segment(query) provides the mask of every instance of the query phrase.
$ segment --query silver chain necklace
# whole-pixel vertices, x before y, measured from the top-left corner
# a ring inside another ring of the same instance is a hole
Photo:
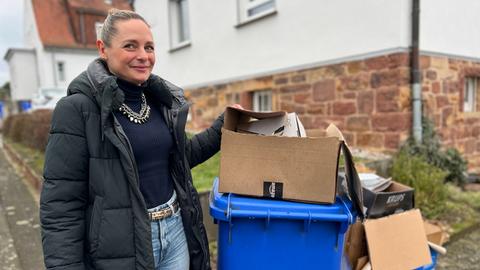
[[[119,111],[129,119],[129,121],[133,122],[137,124],[141,124],[146,123],[150,116],[150,106],[147,104],[145,95],[142,93],[141,97],[142,99],[141,109],[139,113],[137,113],[134,111],[124,103],[123,103],[119,109]]]

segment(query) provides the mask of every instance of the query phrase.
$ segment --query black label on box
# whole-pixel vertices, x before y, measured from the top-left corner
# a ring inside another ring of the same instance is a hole
[[[264,197],[275,198],[283,198],[283,183],[275,182],[264,182],[264,184],[263,193]]]

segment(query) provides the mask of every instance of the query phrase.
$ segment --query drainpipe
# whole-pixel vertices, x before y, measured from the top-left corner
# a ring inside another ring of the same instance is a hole
[[[419,64],[419,29],[420,23],[419,19],[420,15],[420,0],[412,0],[412,35],[411,58],[412,98],[413,132],[413,137],[417,143],[422,143],[422,109],[421,90],[421,72]]]

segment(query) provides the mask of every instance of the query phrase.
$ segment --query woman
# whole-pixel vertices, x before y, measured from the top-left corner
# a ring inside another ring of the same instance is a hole
[[[86,71],[73,80],[68,89],[68,95],[58,103],[53,115],[50,135],[45,157],[44,182],[41,197],[40,214],[45,262],[47,269],[63,270],[70,269],[210,269],[208,245],[198,195],[192,184],[190,169],[209,158],[219,150],[223,117],[219,117],[210,128],[190,139],[186,138],[184,130],[188,108],[181,89],[151,73],[155,62],[154,43],[149,26],[141,16],[133,12],[112,10],[106,19],[97,45],[100,57],[89,65]]]

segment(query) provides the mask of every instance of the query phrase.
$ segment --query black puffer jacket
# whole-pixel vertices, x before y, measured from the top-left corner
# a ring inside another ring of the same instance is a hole
[[[125,270],[154,269],[151,241],[151,231],[145,202],[139,188],[138,172],[128,140],[112,112],[123,103],[123,94],[116,83],[116,78],[108,72],[104,63],[98,59],[89,65],[88,69],[76,78],[69,86],[68,96],[59,101],[53,115],[50,135],[45,156],[44,181],[41,197],[40,210],[44,256],[47,269],[64,270],[104,269]],[[190,269],[210,269],[208,246],[198,195],[192,184],[190,169],[209,158],[219,150],[223,117],[219,117],[210,128],[190,139],[186,138],[184,130],[189,106],[183,96],[182,90],[157,76],[152,75],[148,81],[149,86],[145,93],[146,97],[155,102],[156,106],[161,106],[176,145],[170,160],[172,177],[182,211],[182,216],[190,254]]]

